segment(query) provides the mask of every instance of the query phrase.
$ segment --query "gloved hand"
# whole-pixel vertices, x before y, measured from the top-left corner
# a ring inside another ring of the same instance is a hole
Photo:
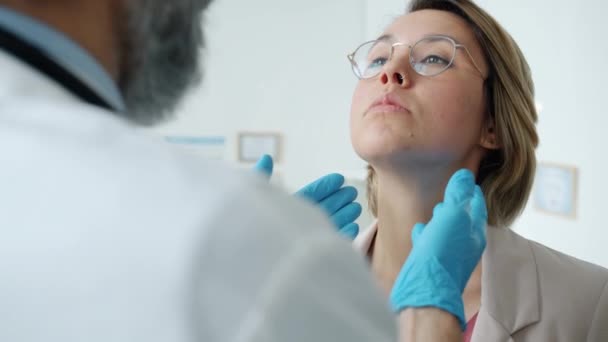
[[[486,245],[486,233],[487,211],[482,191],[475,183],[473,174],[467,170],[459,170],[451,178],[446,188],[443,202],[438,204],[434,209],[432,218],[426,225],[421,223],[416,224],[412,231],[413,248],[395,282],[390,295],[390,303],[393,310],[399,312],[411,307],[435,307],[450,312],[458,318],[463,332],[466,327],[463,302],[461,296],[471,274],[479,262]]]
[[[358,194],[357,190],[351,186],[343,186],[345,180],[342,175],[333,173],[322,177],[299,190],[295,195],[303,198],[322,208],[327,213],[339,232],[350,239],[354,239],[357,235],[359,231],[359,225],[354,221],[361,215],[362,209],[360,204],[355,201]],[[258,161],[254,167],[255,170],[270,178],[273,168],[273,162],[270,156],[264,154]]]
[[[270,179],[271,176],[273,171],[273,160],[271,156],[267,155],[263,155],[257,162],[254,166],[254,170],[265,176],[266,178]]]

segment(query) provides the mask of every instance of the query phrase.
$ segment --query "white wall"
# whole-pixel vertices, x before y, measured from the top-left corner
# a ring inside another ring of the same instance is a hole
[[[206,72],[203,85],[190,94],[177,120],[153,131],[165,135],[221,135],[227,138],[226,160],[237,162],[236,134],[240,131],[276,131],[284,134],[283,161],[274,168],[278,173],[272,178],[289,191],[295,191],[305,184],[327,173],[338,172],[359,177],[364,174],[365,165],[354,153],[350,144],[349,127],[350,97],[356,81],[346,57],[365,37],[365,0],[313,0],[305,1],[283,0],[261,0],[257,1],[215,0],[207,17],[206,29],[208,44],[205,65]],[[365,211],[359,222],[366,226],[372,219]],[[364,192],[363,182],[351,183]]]
[[[538,129],[541,141],[537,154],[539,162],[552,162],[575,165],[579,168],[579,195],[578,218],[573,220],[545,215],[535,210],[531,202],[516,226],[516,230],[527,236],[557,249],[584,259],[608,266],[608,226],[605,222],[605,201],[604,194],[608,193],[608,167],[603,150],[607,146],[605,129],[608,125],[608,111],[606,105],[606,81],[608,77],[608,68],[602,67],[603,61],[608,54],[605,36],[608,32],[608,23],[605,19],[605,14],[608,9],[606,2],[598,0],[572,1],[536,1],[514,0],[509,2],[484,0],[479,3],[496,17],[516,39],[526,56],[532,69],[537,91],[537,100],[544,107],[539,115]]]
[[[368,40],[372,39],[380,35],[385,28],[405,10],[408,1],[402,0],[365,0],[366,7],[365,11],[366,25],[365,35],[366,35],[365,39]]]
[[[207,73],[204,85],[190,96],[179,120],[158,130],[162,133],[226,135],[229,139],[228,160],[235,160],[234,136],[238,130],[276,130],[285,133],[285,159],[280,167],[286,187],[292,190],[325,172],[362,169],[363,164],[351,150],[348,129],[349,102],[355,81],[344,56],[365,39],[373,38],[406,7],[404,0],[264,0],[253,2],[218,0],[209,14],[207,26],[210,52],[207,61]],[[537,90],[537,100],[543,104],[538,126],[541,142],[538,152],[538,160],[576,165],[579,169],[579,196],[578,219],[572,220],[541,214],[529,205],[514,228],[522,234],[580,258],[608,266],[608,227],[604,227],[604,194],[608,193],[608,163],[603,159],[608,115],[605,100],[608,46],[605,42],[608,26],[604,18],[608,5],[601,0],[572,1],[480,0],[479,4],[496,17],[518,41],[532,68]]]
[[[204,84],[190,95],[178,120],[158,130],[165,134],[225,135],[228,139],[227,160],[236,161],[236,135],[238,131],[277,131],[284,134],[284,158],[278,168],[286,187],[292,190],[330,171],[360,169],[364,166],[351,149],[348,124],[351,92],[355,83],[346,55],[357,46],[363,35],[363,0],[311,0],[305,1],[267,0],[251,1],[217,0],[209,13],[206,28],[209,52],[205,64],[206,72]]]

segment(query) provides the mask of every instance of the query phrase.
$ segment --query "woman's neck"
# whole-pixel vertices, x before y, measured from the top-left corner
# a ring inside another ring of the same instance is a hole
[[[411,238],[411,230],[417,222],[428,222],[431,217],[434,206],[443,199],[443,194],[449,175],[428,173],[416,175],[407,174],[400,172],[380,170],[376,169],[378,182],[377,195],[378,221],[378,229],[373,246],[372,269],[383,288],[389,292],[412,247]]]
[[[377,185],[378,230],[370,250],[371,268],[383,291],[388,295],[400,271],[412,248],[411,233],[414,225],[419,222],[426,223],[431,219],[434,207],[442,201],[445,188],[450,177],[456,170],[450,170],[446,172],[446,168],[436,168],[445,172],[445,173],[428,171],[414,175],[401,172],[388,172],[376,169]],[[481,262],[474,271],[463,293],[466,320],[470,319],[479,309],[481,297]]]

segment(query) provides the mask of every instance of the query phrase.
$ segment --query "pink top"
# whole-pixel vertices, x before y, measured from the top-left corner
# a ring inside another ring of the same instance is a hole
[[[463,336],[464,338],[464,342],[470,342],[472,337],[478,314],[477,312],[471,319],[467,322],[466,329]]]

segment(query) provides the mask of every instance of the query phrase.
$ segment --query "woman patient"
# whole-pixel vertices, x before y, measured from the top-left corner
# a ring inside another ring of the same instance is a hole
[[[474,271],[462,294],[468,339],[475,342],[498,341],[608,341],[608,270],[573,258],[521,237],[508,228],[526,205],[535,173],[535,148],[539,142],[535,127],[537,115],[534,105],[534,88],[528,65],[517,44],[491,16],[470,1],[462,0],[413,0],[406,14],[397,18],[378,39],[360,45],[349,57],[355,74],[359,79],[352,101],[351,120],[351,139],[357,154],[369,163],[368,194],[370,209],[378,222],[358,236],[355,243],[369,258],[371,270],[388,297],[400,285],[396,280],[412,247],[411,231],[417,223],[430,221],[435,203],[441,202],[448,179],[458,169],[465,168],[472,171],[485,196],[488,209],[487,247],[481,262]]]

